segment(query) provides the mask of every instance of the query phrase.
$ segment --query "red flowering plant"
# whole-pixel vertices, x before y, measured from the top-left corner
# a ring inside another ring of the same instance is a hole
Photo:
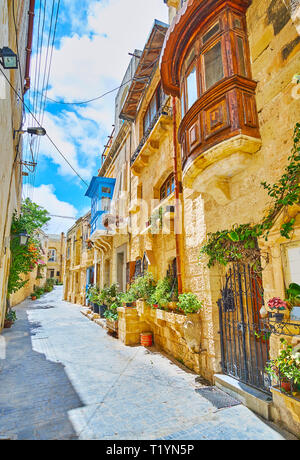
[[[289,311],[287,302],[277,297],[273,297],[275,298],[270,299],[268,303],[268,308],[271,313],[272,313],[272,317],[274,317],[276,322],[282,322],[283,319],[285,315],[285,313]]]
[[[36,230],[44,226],[50,219],[46,210],[40,207],[27,198],[22,204],[21,211],[19,215],[15,212],[13,216],[11,231],[11,243],[10,247],[11,251],[11,261],[9,278],[8,283],[8,295],[10,295],[23,287],[29,280],[24,280],[24,276],[32,272],[35,268],[41,262],[42,252],[40,247],[40,243],[36,236]],[[25,232],[30,236],[28,243],[25,245],[21,245],[18,235]]]
[[[287,302],[286,302],[281,299],[277,297],[273,297],[275,298],[270,299],[268,303],[268,306],[271,311],[283,312],[287,310],[288,310]]]

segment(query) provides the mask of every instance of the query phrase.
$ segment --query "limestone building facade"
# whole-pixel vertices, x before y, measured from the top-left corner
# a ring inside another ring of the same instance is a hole
[[[280,337],[272,334],[262,339],[255,336],[255,327],[261,322],[262,292],[266,302],[273,297],[286,298],[286,291],[291,282],[299,284],[300,248],[300,223],[299,208],[293,208],[291,216],[281,215],[272,230],[267,241],[257,241],[262,254],[269,257],[260,277],[240,272],[235,265],[225,269],[217,265],[208,269],[206,260],[198,260],[200,248],[208,235],[231,228],[235,224],[257,224],[263,219],[272,201],[260,183],[275,184],[284,172],[289,160],[293,143],[295,124],[300,121],[299,90],[293,75],[299,74],[300,43],[298,26],[300,7],[299,2],[278,0],[228,1],[219,0],[206,2],[194,0],[181,1],[165,0],[173,18],[164,43],[160,64],[162,83],[165,92],[176,98],[181,117],[178,133],[181,151],[178,161],[182,175],[184,200],[185,288],[197,293],[204,302],[205,308],[201,314],[201,352],[200,362],[201,374],[213,382],[215,375],[222,372],[263,390],[267,389],[265,366],[268,359],[277,355]],[[289,222],[293,217],[295,226],[290,241],[280,234],[281,222]],[[299,422],[291,411],[290,429],[299,433]],[[240,299],[230,303],[236,292],[236,282],[246,283],[237,290]],[[299,326],[297,322],[292,334],[299,335]],[[249,335],[243,328],[245,324],[249,329]],[[258,358],[254,352],[260,348]],[[233,312],[238,307],[242,313]],[[285,339],[292,341],[288,334]]]
[[[0,332],[3,326],[6,309],[7,284],[10,260],[10,231],[12,215],[15,210],[19,210],[21,198],[22,178],[22,167],[20,163],[22,159],[22,135],[13,132],[20,129],[22,121],[22,104],[7,82],[5,76],[18,93],[23,95],[30,86],[29,74],[33,23],[34,0],[18,0],[14,2],[7,0],[0,0],[0,48],[8,47],[18,55],[18,61],[19,69],[6,70],[0,65],[5,77],[0,71],[0,137],[1,141],[0,154],[1,169],[0,174]]]
[[[90,225],[91,213],[89,212],[84,216],[76,221],[76,222],[67,233],[66,238],[64,261],[64,276],[63,280],[64,284],[64,299],[70,302],[81,305],[85,305],[86,299],[86,286],[94,283],[94,252],[92,244],[90,242]]]
[[[65,237],[64,233],[59,234],[61,235],[51,234],[48,235],[48,248],[47,271],[47,278],[53,279],[58,283],[62,283],[64,278],[64,274],[65,260],[64,262],[65,254]]]
[[[223,374],[270,396],[270,385],[265,369],[268,359],[278,354],[280,334],[263,335],[259,333],[264,303],[273,297],[285,298],[290,283],[300,283],[300,225],[299,208],[293,208],[291,216],[281,215],[271,231],[267,242],[258,240],[257,247],[268,261],[261,274],[257,274],[246,264],[215,265],[208,268],[207,259],[200,257],[200,250],[209,235],[243,224],[257,225],[264,217],[272,201],[260,183],[276,183],[286,168],[292,148],[295,125],[299,121],[300,93],[293,75],[299,74],[300,49],[299,32],[299,1],[265,0],[164,0],[169,9],[170,26],[155,21],[143,51],[136,51],[128,71],[134,78],[124,91],[120,91],[116,101],[116,130],[106,148],[100,174],[92,179],[87,195],[92,199],[91,222],[91,240],[94,252],[93,282],[101,287],[117,281],[123,291],[135,277],[150,270],[157,280],[172,272],[177,279],[179,292],[194,292],[204,304],[193,329],[193,340],[197,345],[189,345],[189,324],[184,320],[175,320],[169,313],[130,309],[120,311],[120,320],[136,341],[145,327],[152,331],[157,344],[212,383]],[[293,432],[300,433],[297,415],[290,416],[278,395],[274,393],[275,406],[263,405],[264,416],[285,422]],[[294,231],[289,241],[280,234],[280,225],[289,218],[294,220]],[[300,335],[299,322],[295,322],[293,332],[289,337]],[[127,343],[125,331],[121,338]]]

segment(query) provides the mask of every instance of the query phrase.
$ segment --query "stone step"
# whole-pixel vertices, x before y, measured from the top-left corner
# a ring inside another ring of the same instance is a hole
[[[217,387],[231,396],[237,399],[244,405],[254,412],[261,416],[267,420],[271,420],[271,409],[273,404],[272,397],[268,395],[263,392],[253,388],[229,376],[221,374],[215,374],[214,378],[216,387]]]

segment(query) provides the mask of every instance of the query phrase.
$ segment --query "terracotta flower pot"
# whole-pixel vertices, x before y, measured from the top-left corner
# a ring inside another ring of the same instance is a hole
[[[33,301],[37,300],[37,297],[36,296],[32,296],[31,299]]]
[[[281,388],[287,392],[290,392],[291,390],[291,386],[290,382],[288,382],[282,381],[281,384]]]
[[[5,320],[4,323],[4,328],[11,328],[13,324],[13,321],[7,320]]]

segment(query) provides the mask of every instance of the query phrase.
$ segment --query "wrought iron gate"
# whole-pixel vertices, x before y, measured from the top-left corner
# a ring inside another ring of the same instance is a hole
[[[264,302],[261,276],[253,272],[249,265],[239,264],[232,264],[229,268],[225,278],[224,286],[221,292],[222,297],[218,302],[220,321],[220,328],[222,363],[223,372],[243,382],[266,392],[269,392],[270,382],[268,375],[265,372],[265,366],[269,358],[269,335],[260,317],[260,310]]]

